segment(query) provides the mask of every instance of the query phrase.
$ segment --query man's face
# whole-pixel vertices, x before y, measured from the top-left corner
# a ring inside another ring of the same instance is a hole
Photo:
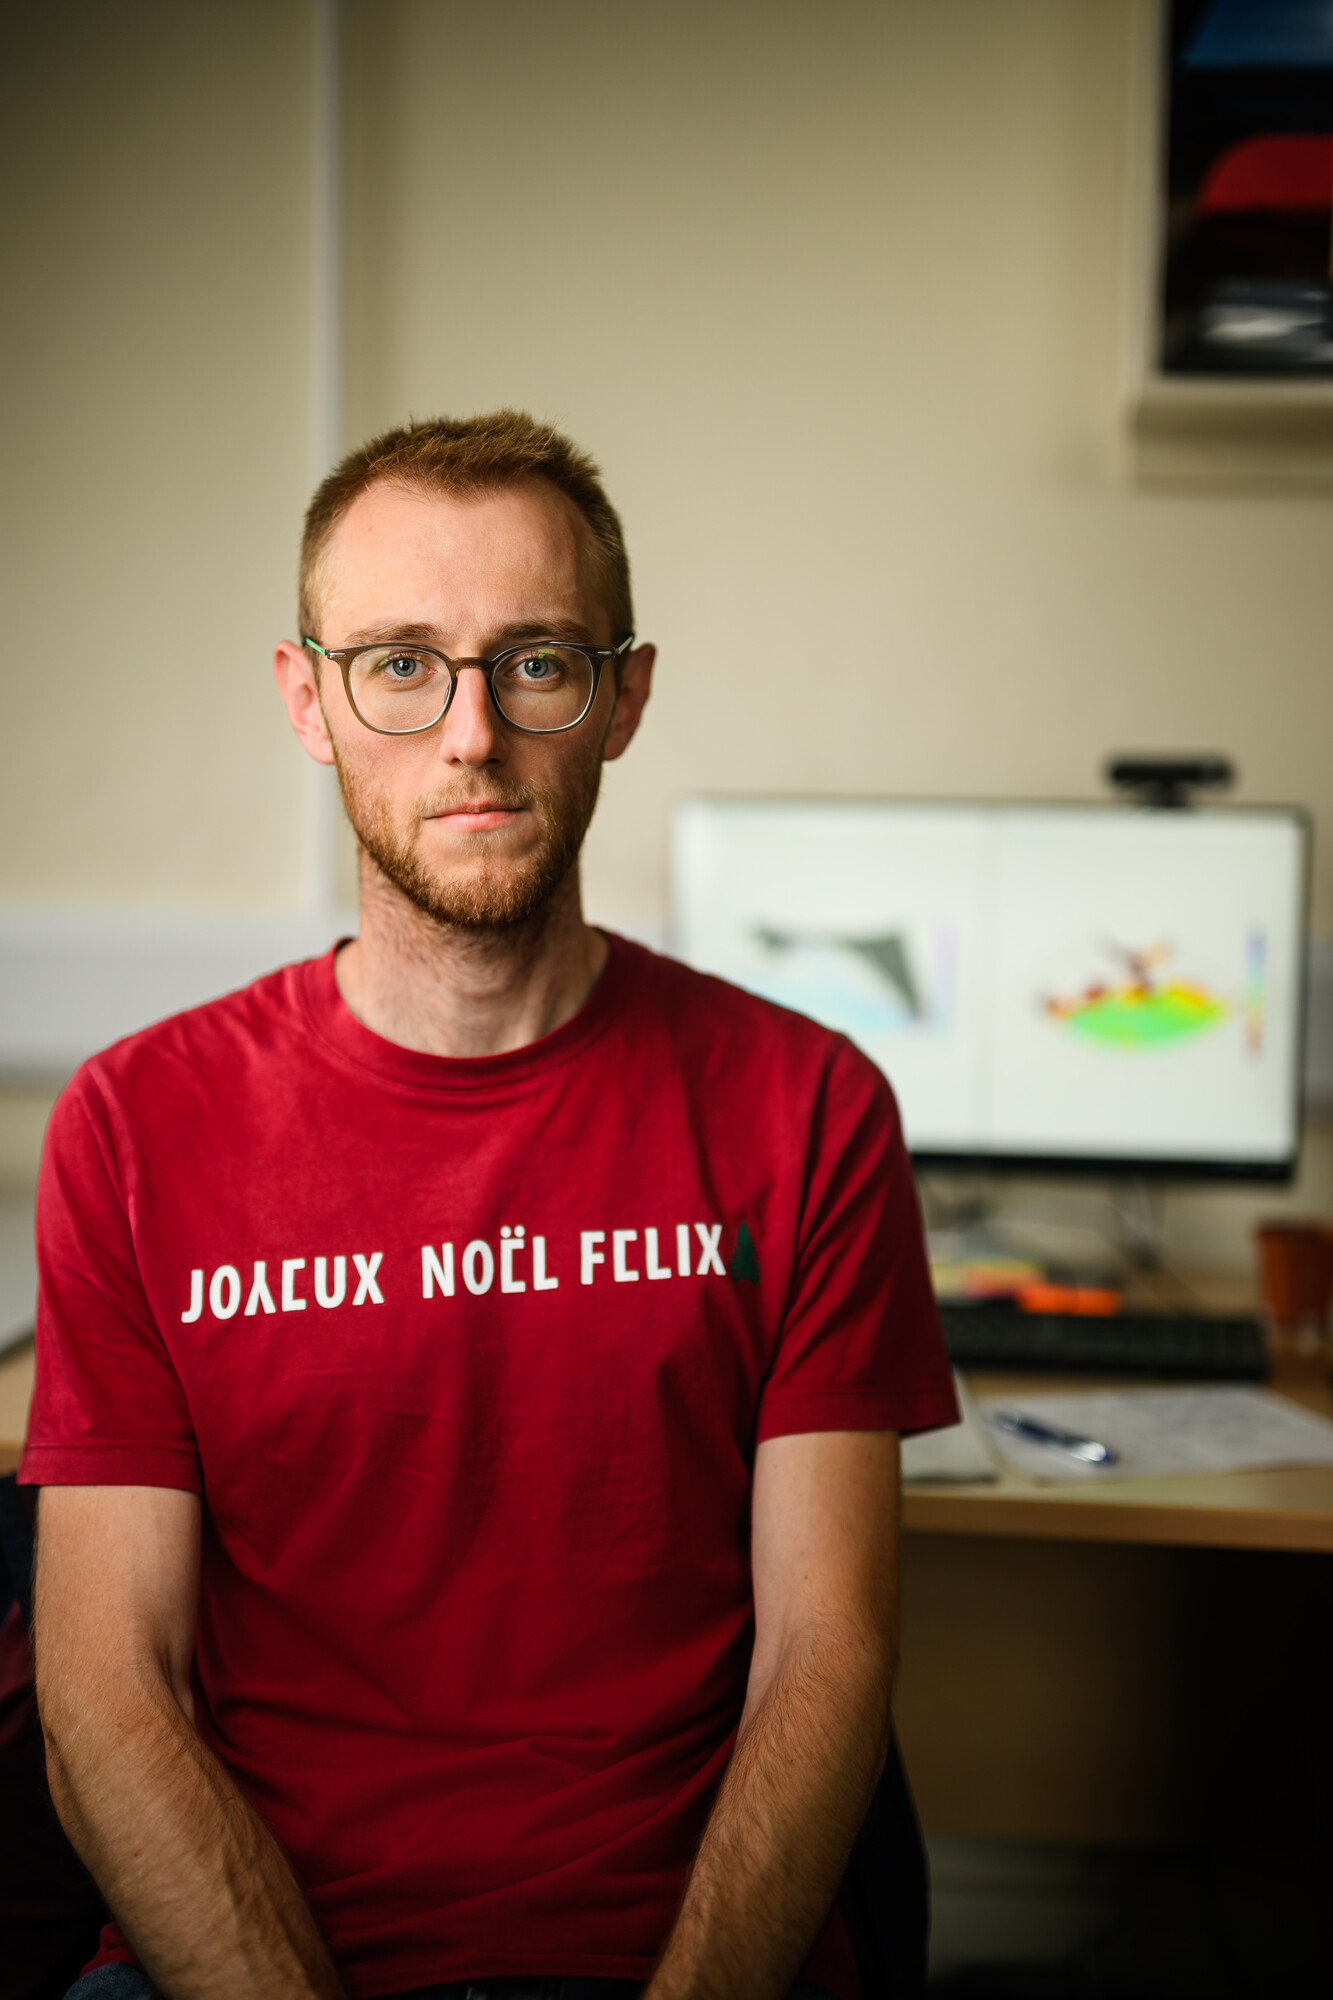
[[[312,754],[337,766],[348,815],[359,840],[380,869],[415,905],[439,921],[481,931],[522,922],[539,912],[574,864],[596,801],[602,762],[627,747],[647,696],[653,649],[641,648],[627,657],[618,692],[613,670],[605,670],[590,714],[569,732],[529,736],[508,725],[491,703],[484,673],[463,669],[444,720],[420,734],[395,737],[369,731],[351,710],[336,663],[324,662],[317,691],[309,651],[284,645],[275,663],[293,722]],[[534,479],[519,486],[463,497],[380,482],[358,497],[336,527],[322,555],[317,586],[321,643],[332,648],[397,637],[431,645],[455,659],[486,658],[529,637],[558,637],[606,646],[612,639],[585,524],[571,502],[547,481]]]

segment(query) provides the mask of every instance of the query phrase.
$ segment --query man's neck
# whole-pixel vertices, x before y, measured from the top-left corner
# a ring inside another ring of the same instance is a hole
[[[335,972],[342,999],[356,1018],[375,1033],[403,1047],[440,1056],[479,1057],[518,1049],[553,1031],[581,1008],[606,963],[607,940],[583,921],[577,867],[573,868],[542,911],[527,923],[482,932],[440,923],[418,909],[362,854],[361,934],[336,955]]]

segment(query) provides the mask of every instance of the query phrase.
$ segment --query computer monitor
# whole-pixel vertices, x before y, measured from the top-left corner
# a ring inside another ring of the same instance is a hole
[[[888,1074],[898,1095],[910,1148],[920,1164],[1276,1180],[1290,1178],[1298,1153],[1307,828],[1301,814],[1288,809],[1158,810],[1119,806],[910,803],[894,801],[694,797],[676,806],[671,837],[673,947],[686,960],[845,1032]]]

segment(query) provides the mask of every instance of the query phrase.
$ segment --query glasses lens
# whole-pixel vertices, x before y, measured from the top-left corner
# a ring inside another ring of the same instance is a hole
[[[539,642],[506,655],[496,667],[493,684],[496,702],[504,716],[518,726],[535,732],[562,729],[579,720],[588,707],[593,687],[593,662],[577,648]]]
[[[443,661],[433,654],[409,647],[384,647],[359,653],[351,663],[350,680],[353,703],[361,717],[374,728],[392,733],[405,733],[431,725],[444,711],[449,697],[450,677]]]

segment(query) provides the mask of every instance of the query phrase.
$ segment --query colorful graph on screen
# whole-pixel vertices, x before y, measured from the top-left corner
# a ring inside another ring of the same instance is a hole
[[[1050,1022],[1081,1040],[1130,1053],[1170,1048],[1203,1036],[1239,1013],[1247,1052],[1258,1053],[1263,1037],[1265,939],[1261,932],[1252,932],[1247,939],[1244,993],[1239,1002],[1208,982],[1170,969],[1175,946],[1160,940],[1141,948],[1107,942],[1103,952],[1117,966],[1117,974],[1092,980],[1077,992],[1042,996],[1041,1005]]]
[[[736,968],[734,976],[762,995],[856,1036],[920,1032],[949,1032],[955,1013],[956,945],[953,928],[941,924],[916,937],[905,929],[860,937],[758,924],[749,931],[752,944],[758,948],[758,961]]]

